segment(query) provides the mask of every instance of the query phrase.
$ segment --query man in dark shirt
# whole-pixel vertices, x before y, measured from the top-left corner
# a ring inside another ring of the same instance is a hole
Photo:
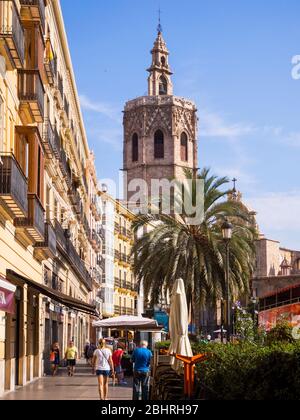
[[[142,341],[139,348],[135,349],[132,355],[132,361],[134,364],[134,372],[133,395],[133,400],[139,400],[140,388],[142,388],[142,400],[149,400],[150,372],[151,368],[152,352],[148,348],[148,344],[146,341]]]

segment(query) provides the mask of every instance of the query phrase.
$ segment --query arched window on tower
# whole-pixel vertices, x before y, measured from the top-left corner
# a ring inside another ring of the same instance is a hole
[[[186,133],[184,131],[181,135],[181,160],[187,162],[188,160],[188,137]]]
[[[159,82],[159,95],[167,95],[168,91],[168,82],[165,76],[161,76]]]
[[[155,133],[154,138],[154,158],[157,159],[164,159],[164,135],[162,131],[161,130],[157,130]]]
[[[132,138],[132,160],[133,162],[137,162],[139,159],[139,139],[137,134],[135,133]]]

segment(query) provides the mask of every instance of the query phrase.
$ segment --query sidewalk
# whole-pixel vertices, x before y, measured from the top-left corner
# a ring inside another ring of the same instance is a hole
[[[14,392],[8,394],[1,400],[99,400],[97,378],[91,374],[91,369],[80,363],[75,376],[71,378],[68,377],[66,369],[61,369],[59,376],[54,378],[50,377],[46,377],[38,380]],[[120,387],[118,386],[113,387],[110,379],[109,396],[109,400],[132,400],[132,380],[128,379],[128,385]]]

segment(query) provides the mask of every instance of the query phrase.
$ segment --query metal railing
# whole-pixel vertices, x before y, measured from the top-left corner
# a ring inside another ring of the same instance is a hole
[[[58,72],[57,81],[57,87],[60,93],[62,101],[64,98],[64,94],[63,81],[62,77]]]
[[[41,248],[43,249],[48,248],[55,257],[56,253],[56,250],[57,242],[55,230],[50,222],[46,222],[45,225],[45,237],[44,242],[39,242],[34,245],[34,248],[38,248],[37,249]]]
[[[38,235],[42,238],[44,238],[45,232],[45,228],[44,219],[45,211],[39,199],[36,194],[28,193],[28,216],[24,218],[15,218],[15,227],[21,227],[35,230]]]
[[[28,213],[28,200],[27,196],[28,192],[28,187],[27,180],[20,166],[16,160],[13,155],[1,155],[2,165],[0,162],[0,196],[5,197],[12,197],[13,200],[24,213]]]
[[[67,99],[65,95],[64,98],[64,109],[67,116],[69,119],[69,104]]]
[[[11,0],[5,0],[0,2],[0,36],[6,39],[8,43],[8,47],[12,53],[14,49],[16,52],[21,65],[18,68],[24,67],[23,66],[25,55],[25,35],[20,18],[19,13],[16,6],[15,1]],[[13,44],[8,40],[12,38]],[[11,6],[11,10],[9,9]]]
[[[80,257],[76,249],[72,243],[68,236],[68,230],[64,230],[59,222],[55,219],[55,229],[57,237],[57,243],[60,249],[64,255],[69,261],[71,265],[75,272],[79,275],[81,280],[89,290],[92,290],[92,278],[89,272],[86,268],[85,263]]]
[[[44,116],[44,90],[43,85],[40,74],[38,70],[18,70],[18,94],[20,101],[29,102],[37,102],[38,107],[41,115]]]
[[[45,27],[45,1],[43,0],[20,0],[20,4],[23,6],[30,7],[34,7],[38,8],[41,22],[41,25],[44,31]]]
[[[44,132],[43,139],[46,144],[47,142],[51,149],[51,151],[56,155],[54,156],[59,156],[60,148],[61,148],[59,135],[56,128],[53,127],[49,119],[45,120],[44,128]]]

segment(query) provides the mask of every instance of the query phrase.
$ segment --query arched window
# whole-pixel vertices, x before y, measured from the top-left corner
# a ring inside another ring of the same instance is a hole
[[[168,91],[168,82],[166,78],[164,77],[166,76],[162,76],[160,77],[159,86],[159,95],[167,95]]]
[[[181,135],[181,160],[184,161],[188,161],[188,138],[186,133],[184,131]]]
[[[132,138],[132,160],[133,162],[137,162],[139,159],[139,142],[138,135],[135,133]]]
[[[162,131],[161,130],[157,130],[155,133],[154,138],[154,158],[157,159],[164,159],[164,135]]]
[[[161,63],[164,68],[166,65],[166,60],[165,56],[162,56],[161,59]]]

